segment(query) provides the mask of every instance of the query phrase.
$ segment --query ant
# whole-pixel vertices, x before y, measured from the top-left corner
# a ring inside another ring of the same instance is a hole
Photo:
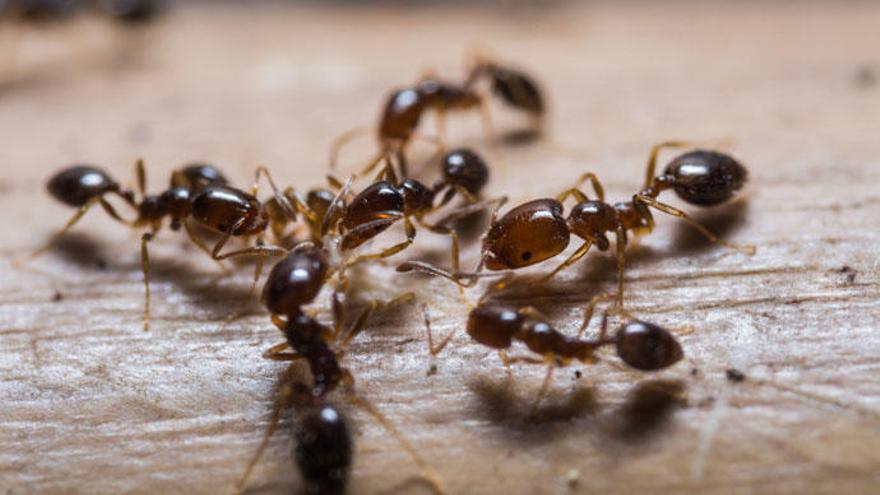
[[[456,232],[446,226],[450,222],[487,207],[499,199],[478,201],[477,197],[488,180],[489,169],[478,154],[466,149],[458,149],[447,153],[443,159],[443,177],[432,188],[417,180],[408,178],[399,182],[390,163],[385,166],[376,181],[349,200],[345,200],[348,186],[344,187],[327,209],[322,227],[322,235],[334,229],[339,235],[339,247],[343,252],[353,250],[387,229],[396,222],[403,221],[406,239],[377,253],[359,256],[347,265],[389,257],[409,247],[415,239],[416,231],[414,223],[432,232],[449,236],[452,244],[451,251],[454,262],[458,261],[458,238]],[[425,216],[445,205],[457,194],[463,196],[470,203],[451,212],[439,222],[432,224],[425,223]],[[436,200],[441,193],[443,199]]]
[[[442,80],[431,72],[427,72],[415,85],[393,90],[387,98],[380,116],[377,134],[380,152],[367,163],[361,175],[369,174],[382,160],[393,156],[397,159],[402,177],[409,177],[405,151],[410,142],[417,137],[430,141],[441,150],[445,148],[445,116],[452,111],[469,111],[480,108],[486,142],[491,142],[492,127],[487,98],[476,87],[479,81],[486,79],[490,82],[492,91],[510,106],[527,112],[532,115],[538,128],[544,114],[545,104],[539,88],[532,78],[523,72],[504,66],[485,57],[479,57],[462,84]],[[422,115],[432,109],[437,119],[438,138],[434,139],[416,135]],[[365,129],[359,128],[344,133],[335,140],[331,146],[330,169],[335,170],[340,149],[356,136],[363,133]]]
[[[170,187],[159,195],[146,195],[145,190],[146,177],[143,161],[138,159],[135,167],[140,201],[136,201],[132,191],[124,190],[105,172],[93,166],[75,166],[64,169],[48,180],[48,190],[53,197],[68,205],[79,207],[78,211],[56,235],[42,248],[35,252],[34,256],[46,251],[71,228],[94,204],[100,204],[113,219],[132,227],[149,229],[141,238],[142,271],[144,275],[145,297],[143,324],[145,331],[149,328],[150,313],[149,262],[148,245],[161,228],[165,217],[169,217],[171,230],[179,230],[182,225],[193,243],[219,263],[224,259],[244,255],[258,255],[252,292],[255,288],[265,256],[283,256],[287,250],[277,246],[263,244],[263,234],[270,224],[287,221],[286,218],[295,218],[296,214],[288,199],[280,194],[267,169],[258,167],[251,194],[227,185],[225,177],[215,167],[204,164],[193,164],[173,173]],[[266,208],[256,197],[260,175],[266,177],[284,214],[280,216],[277,211]],[[124,221],[103,197],[110,193],[120,195],[126,202],[137,210],[137,218],[131,222]],[[254,246],[221,254],[222,249],[231,237],[245,237],[256,236],[257,240]],[[221,235],[212,249],[194,231],[189,219],[200,226]],[[304,203],[294,196],[297,211],[309,216],[313,214]]]
[[[670,141],[654,145],[649,157],[644,188],[629,201],[610,204],[605,202],[603,187],[594,173],[584,173],[576,185],[556,197],[533,200],[517,206],[498,219],[496,207],[489,229],[483,237],[481,259],[474,273],[447,272],[423,262],[413,261],[404,263],[396,269],[401,272],[416,270],[445,277],[464,287],[474,286],[484,267],[490,271],[513,270],[533,265],[558,255],[569,245],[571,233],[583,239],[583,244],[563,262],[540,281],[547,281],[582,258],[594,244],[603,252],[611,246],[606,233],[615,233],[618,270],[617,307],[623,308],[623,279],[628,231],[643,235],[654,230],[654,220],[650,208],[682,219],[711,241],[748,254],[754,254],[756,248],[751,245],[735,245],[720,239],[684,212],[656,199],[661,192],[671,187],[683,201],[700,206],[714,206],[731,198],[746,183],[747,171],[742,164],[728,155],[714,151],[698,150],[687,152],[672,160],[661,175],[655,176],[657,158],[661,148],[688,146],[686,142]],[[598,199],[592,200],[578,187],[588,179],[591,183]],[[563,203],[571,195],[579,202],[571,209],[567,220],[563,215]]]
[[[285,341],[266,350],[262,357],[277,361],[306,360],[311,373],[313,383],[304,394],[288,381],[283,384],[278,395],[272,417],[259,447],[238,484],[238,491],[243,490],[253,468],[259,460],[278,424],[282,411],[303,396],[312,404],[321,404],[325,397],[341,385],[345,385],[351,391],[355,377],[340,363],[351,340],[361,332],[372,313],[381,308],[410,300],[414,297],[410,292],[387,302],[371,300],[349,328],[343,332],[344,316],[343,297],[338,288],[334,289],[332,300],[333,327],[323,324],[303,310],[303,306],[312,303],[321,291],[331,274],[331,263],[325,248],[306,242],[294,249],[273,267],[265,284],[261,297],[262,302],[272,315],[273,322],[285,336]],[[378,422],[407,452],[439,492],[440,484],[436,474],[397,430],[391,422],[367,400],[352,393],[352,401]]]
[[[608,336],[608,310],[603,314],[598,339],[592,340],[583,338],[597,303],[610,297],[603,295],[594,297],[586,307],[582,323],[576,336],[571,337],[561,333],[549,323],[549,319],[533,306],[518,306],[498,301],[487,300],[487,291],[469,314],[466,326],[467,334],[477,343],[497,350],[505,366],[518,362],[548,365],[547,373],[534,405],[538,405],[545,394],[556,367],[563,367],[575,361],[590,365],[597,360],[596,351],[605,346],[614,346],[619,357],[628,367],[647,372],[661,370],[673,365],[683,358],[682,348],[671,332],[657,325],[633,317],[618,307],[613,310],[625,317],[614,336]],[[428,337],[429,350],[432,356],[439,354],[452,338],[454,330],[435,346],[427,306],[423,305],[424,322]],[[542,357],[523,356],[509,357],[505,351],[513,346],[514,341],[521,342],[533,353]],[[500,288],[507,284],[505,280],[496,284],[494,288]]]

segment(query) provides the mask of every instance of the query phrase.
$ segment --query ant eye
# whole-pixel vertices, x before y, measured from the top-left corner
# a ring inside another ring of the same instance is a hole
[[[532,254],[530,251],[526,251],[521,254],[521,257],[523,261],[528,261],[532,258]]]

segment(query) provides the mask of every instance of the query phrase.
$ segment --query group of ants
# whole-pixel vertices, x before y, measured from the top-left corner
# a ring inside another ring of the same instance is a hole
[[[377,128],[379,150],[359,173],[343,181],[335,177],[337,151],[358,132],[346,133],[334,142],[327,188],[315,188],[304,194],[291,187],[279,189],[266,167],[257,168],[253,185],[248,191],[232,187],[219,169],[206,163],[191,164],[173,172],[169,187],[159,194],[146,194],[144,163],[136,162],[137,193],[123,187],[102,169],[87,164],[67,167],[49,179],[47,189],[54,198],[78,211],[38,254],[48,249],[97,204],[115,221],[142,230],[141,253],[145,289],[144,330],[150,324],[149,245],[166,223],[174,231],[183,229],[194,244],[222,266],[222,260],[248,255],[256,259],[251,295],[255,292],[265,258],[282,258],[271,268],[260,299],[286,340],[264,351],[264,358],[292,363],[278,391],[271,420],[262,442],[236,487],[241,492],[286,409],[295,406],[297,419],[295,457],[309,493],[343,493],[352,456],[351,434],[342,413],[324,399],[337,388],[345,387],[353,401],[385,428],[409,453],[435,491],[443,491],[439,477],[374,405],[353,392],[353,376],[341,363],[350,342],[357,337],[375,311],[415,297],[411,292],[388,301],[372,300],[353,318],[346,319],[347,298],[351,289],[347,271],[353,266],[389,258],[412,245],[419,228],[450,238],[451,270],[421,261],[405,261],[397,267],[397,272],[420,272],[448,279],[463,292],[488,276],[499,277],[470,309],[465,329],[473,341],[496,350],[506,366],[519,361],[549,366],[537,402],[546,391],[553,369],[575,362],[592,363],[606,358],[597,351],[611,347],[625,366],[646,372],[664,369],[683,359],[683,350],[671,331],[633,316],[624,309],[624,274],[628,236],[648,234],[654,227],[653,209],[685,220],[711,241],[751,254],[755,247],[727,244],[679,209],[657,200],[661,193],[671,188],[684,202],[705,208],[730,200],[746,181],[747,171],[735,158],[720,152],[698,149],[679,155],[657,174],[660,150],[692,146],[679,140],[659,143],[650,150],[643,186],[627,202],[607,203],[601,183],[594,173],[584,173],[574,186],[553,197],[527,201],[499,215],[507,198],[482,198],[490,170],[479,154],[466,148],[447,150],[444,139],[445,114],[456,111],[480,110],[489,128],[488,104],[491,97],[529,117],[539,135],[545,113],[545,101],[537,83],[528,73],[489,58],[477,59],[463,82],[451,82],[431,75],[389,94]],[[561,255],[574,235],[582,244],[555,268],[530,285],[545,282],[586,255],[592,247],[607,251],[614,236],[617,265],[617,295],[599,295],[590,300],[576,336],[560,333],[536,307],[505,302],[493,296],[510,284],[515,271]],[[489,227],[482,237],[479,263],[472,271],[461,270],[456,221],[483,210],[492,212]],[[409,175],[406,150],[415,139],[426,139],[438,146],[443,177],[431,186]],[[400,222],[406,239],[375,253],[362,254],[362,246]],[[332,323],[320,322],[310,307],[325,286],[330,286]],[[427,306],[422,306],[429,350],[435,356],[448,344],[453,333],[434,343]],[[603,315],[597,337],[585,337],[597,303],[613,301]],[[416,132],[427,111],[437,116],[438,138],[429,138]],[[312,377],[308,384],[291,378],[294,361],[305,361]],[[113,194],[137,213],[133,220],[126,220],[106,198]],[[261,179],[269,184],[273,195],[264,202],[257,197]],[[506,354],[516,341],[532,353],[524,357]],[[355,178],[373,176],[373,180],[357,192]],[[241,239],[244,247],[223,251],[232,238]],[[621,321],[614,333],[608,331],[609,316]],[[213,246],[204,237],[206,230],[214,233]],[[564,202],[574,200],[566,218]],[[589,182],[591,194],[581,187]]]

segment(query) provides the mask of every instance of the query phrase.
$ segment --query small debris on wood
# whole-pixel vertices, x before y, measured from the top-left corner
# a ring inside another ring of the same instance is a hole
[[[54,302],[59,302],[63,300],[63,294],[59,291],[56,290],[53,294],[51,300]]]
[[[746,380],[746,375],[742,372],[734,368],[730,368],[725,371],[725,374],[728,381],[736,383],[740,383]]]

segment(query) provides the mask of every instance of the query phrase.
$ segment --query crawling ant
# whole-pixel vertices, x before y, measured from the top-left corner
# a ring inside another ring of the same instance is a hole
[[[261,298],[264,305],[272,314],[272,322],[284,333],[285,341],[266,350],[262,356],[275,361],[306,360],[312,376],[312,385],[304,392],[300,392],[288,381],[283,384],[277,398],[273,414],[262,441],[238,485],[238,491],[243,490],[252,470],[260,458],[277,426],[282,411],[297,402],[304,400],[315,405],[322,404],[325,397],[341,385],[351,389],[354,383],[353,375],[340,363],[351,340],[361,332],[372,313],[378,309],[412,299],[413,295],[409,293],[387,302],[372,300],[347,330],[343,330],[344,320],[343,297],[338,288],[334,290],[332,300],[333,325],[328,327],[303,310],[303,306],[313,302],[329,278],[332,268],[326,249],[310,243],[302,243],[273,267],[265,284]],[[352,401],[363,409],[394,437],[423,471],[435,487],[440,486],[437,476],[388,419],[365,399],[352,394]]]
[[[149,329],[149,309],[150,301],[148,244],[160,230],[166,217],[170,219],[170,228],[177,231],[182,226],[193,243],[217,262],[233,256],[258,255],[253,291],[262,267],[263,257],[284,255],[288,250],[275,246],[263,244],[263,234],[270,224],[295,217],[294,207],[277,189],[268,171],[262,167],[257,169],[255,182],[250,194],[227,185],[226,179],[218,169],[206,164],[193,164],[173,173],[170,187],[159,195],[148,195],[145,191],[145,170],[142,160],[136,162],[136,174],[140,201],[136,201],[132,191],[124,190],[105,172],[93,166],[75,166],[64,169],[48,180],[48,191],[54,197],[63,203],[80,208],[67,223],[45,246],[33,254],[38,255],[48,249],[71,228],[94,204],[100,204],[111,217],[124,224],[149,230],[141,237],[141,254],[145,288],[144,329]],[[265,207],[256,197],[260,175],[265,176],[275,192],[276,201],[282,206],[283,216]],[[137,218],[131,222],[124,221],[103,197],[110,193],[119,195],[137,211]],[[247,237],[256,236],[256,245],[221,254],[222,249],[231,237]],[[221,237],[211,249],[193,229],[191,222],[220,235]],[[310,209],[297,199],[295,210],[311,216]]]
[[[417,270],[445,277],[465,287],[474,286],[483,268],[492,271],[513,270],[533,265],[558,255],[569,245],[571,233],[583,239],[583,244],[562,263],[541,280],[546,281],[582,258],[594,244],[603,252],[611,246],[606,233],[615,234],[618,269],[617,306],[623,308],[623,278],[628,231],[643,235],[654,230],[654,220],[650,208],[683,219],[711,241],[753,255],[756,249],[750,245],[738,246],[720,239],[684,212],[656,199],[663,190],[673,189],[682,200],[698,206],[714,206],[729,199],[746,183],[747,171],[738,161],[728,155],[714,151],[698,150],[687,152],[672,160],[661,175],[655,176],[657,156],[662,148],[686,146],[685,142],[671,141],[658,144],[652,148],[647,166],[645,187],[628,201],[611,204],[605,202],[603,187],[594,173],[583,174],[577,184],[554,198],[546,198],[529,201],[512,209],[499,219],[495,209],[490,227],[483,238],[481,259],[474,273],[447,272],[423,262],[406,262],[397,268],[402,272]],[[598,199],[592,200],[577,187],[589,179]],[[579,202],[571,209],[567,220],[563,215],[563,203],[571,195]]]
[[[576,336],[572,337],[561,333],[550,324],[548,318],[532,306],[517,306],[498,301],[487,300],[488,291],[469,313],[466,328],[468,335],[477,343],[497,350],[505,366],[518,362],[549,365],[545,379],[535,402],[536,407],[547,390],[555,367],[563,367],[575,361],[590,365],[596,361],[596,351],[605,346],[613,346],[619,358],[629,367],[645,372],[661,370],[673,365],[683,358],[683,352],[680,345],[671,332],[657,325],[634,318],[619,308],[615,310],[626,317],[613,336],[607,336],[608,310],[603,315],[598,338],[592,340],[583,338],[597,303],[609,297],[605,296],[594,297],[587,306],[582,323]],[[454,332],[450,333],[435,347],[427,306],[422,306],[430,353],[435,356],[448,344]],[[525,356],[509,357],[505,351],[513,346],[514,342],[521,342],[533,353],[541,357]],[[504,286],[503,281],[495,287]]]
[[[468,110],[479,107],[483,109],[484,127],[489,128],[488,115],[483,98],[476,92],[465,86],[440,80],[432,76],[428,76],[413,86],[397,89],[389,94],[380,117],[377,135],[380,150],[368,163],[359,175],[369,174],[383,160],[389,161],[392,157],[396,159],[402,177],[409,177],[407,161],[405,151],[412,140],[418,137],[416,130],[425,111],[433,110],[437,116],[439,129],[442,135],[446,112]],[[331,171],[335,170],[340,149],[355,137],[363,133],[366,129],[358,128],[340,135],[331,145],[330,164]],[[444,148],[443,138],[435,139],[422,137],[436,145],[440,149]]]

